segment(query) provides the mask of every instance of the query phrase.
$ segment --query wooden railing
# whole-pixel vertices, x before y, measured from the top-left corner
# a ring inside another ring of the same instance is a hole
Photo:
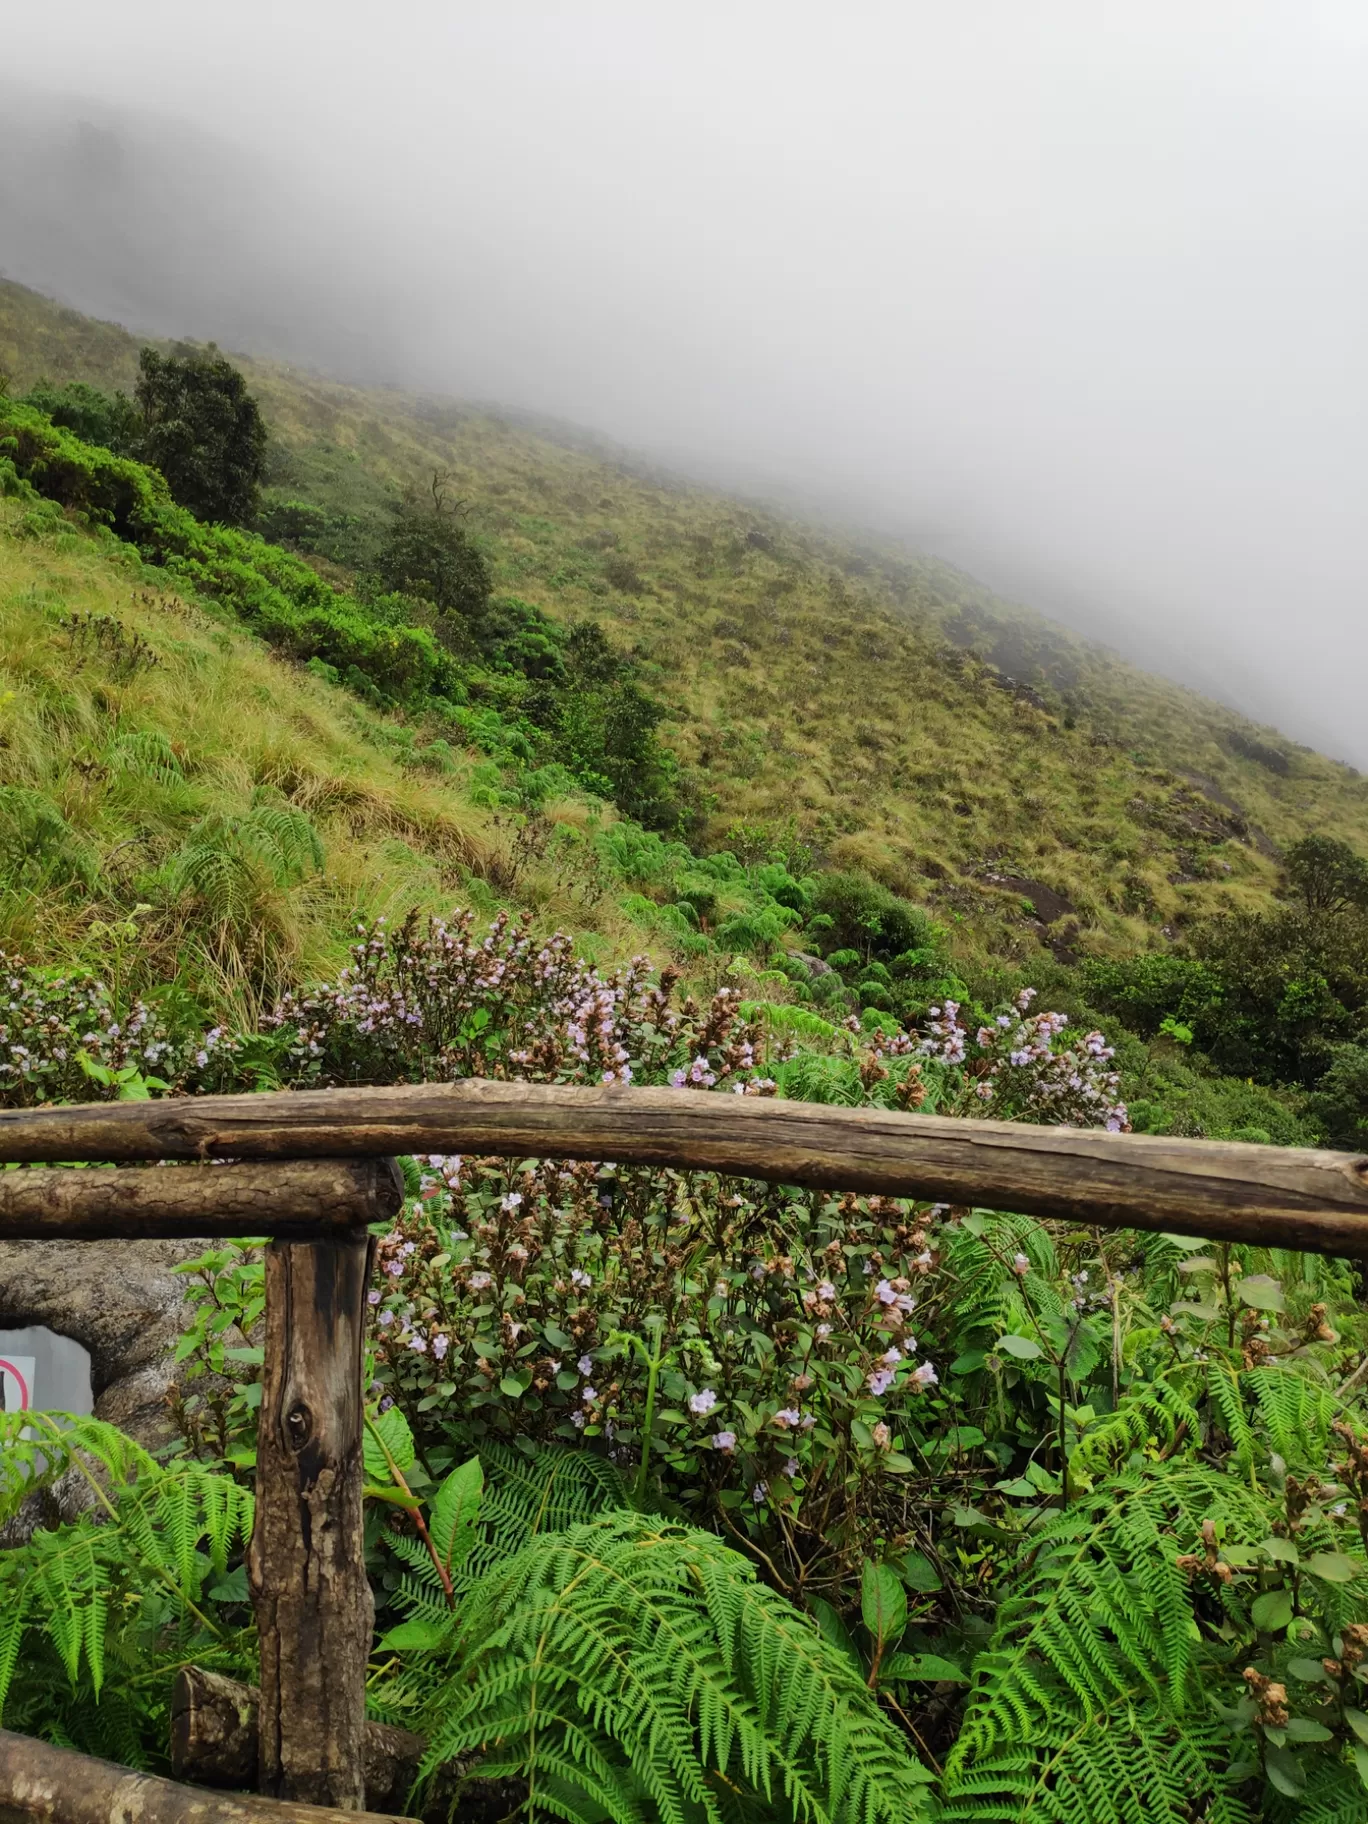
[[[364,1718],[364,1680],[373,1622],[362,1540],[362,1358],[370,1225],[396,1215],[403,1197],[394,1154],[466,1154],[606,1160],[706,1171],[781,1183],[1021,1211],[1104,1227],[1148,1229],[1368,1258],[1368,1158],[1340,1153],[944,1118],[697,1092],[620,1087],[589,1089],[471,1080],[455,1084],[176,1099],[0,1112],[0,1164],[33,1168],[0,1172],[0,1239],[267,1236],[265,1354],[257,1468],[257,1516],[248,1569],[262,1656],[253,1755],[243,1759],[246,1696],[224,1702],[239,1718],[232,1767],[253,1766],[262,1798],[216,1795],[120,1769],[0,1731],[0,1806],[62,1824],[109,1824],[137,1813],[152,1823],[247,1824],[365,1806],[367,1760],[389,1751]],[[212,1758],[191,1719],[182,1730],[178,1770],[210,1779]],[[200,1169],[173,1169],[147,1161],[201,1162]]]

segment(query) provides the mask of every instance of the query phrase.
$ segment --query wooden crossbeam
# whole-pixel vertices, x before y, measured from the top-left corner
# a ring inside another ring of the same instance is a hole
[[[669,1089],[532,1085],[478,1079],[452,1083],[82,1105],[0,1112],[0,1162],[225,1157],[256,1160],[422,1153],[557,1157],[621,1161],[716,1171],[774,1182],[931,1199],[1059,1217],[1105,1226],[1156,1229],[1336,1254],[1368,1253],[1368,1158],[1345,1153],[939,1117]]]
[[[391,1160],[378,1158],[292,1160],[182,1168],[152,1167],[0,1170],[0,1239],[162,1239],[234,1236],[309,1237],[350,1231],[393,1218],[402,1205],[402,1178]]]

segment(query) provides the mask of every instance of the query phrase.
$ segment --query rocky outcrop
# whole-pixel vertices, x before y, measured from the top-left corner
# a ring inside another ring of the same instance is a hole
[[[174,1345],[189,1316],[184,1303],[185,1280],[172,1269],[202,1252],[207,1245],[193,1241],[80,1242],[0,1241],[0,1329],[39,1324],[82,1343],[90,1355],[96,1415],[117,1425],[148,1446],[163,1441],[171,1430],[166,1397],[174,1377]]]

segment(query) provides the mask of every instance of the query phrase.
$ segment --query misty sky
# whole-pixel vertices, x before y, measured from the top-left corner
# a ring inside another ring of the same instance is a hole
[[[0,271],[151,331],[197,335],[326,364],[346,376],[422,385],[571,418],[708,476],[802,496],[958,562],[1000,589],[1227,699],[1319,748],[1368,767],[1368,337],[1368,9],[1359,2],[863,0],[687,0],[233,0],[69,0],[60,8],[6,8],[0,91]]]

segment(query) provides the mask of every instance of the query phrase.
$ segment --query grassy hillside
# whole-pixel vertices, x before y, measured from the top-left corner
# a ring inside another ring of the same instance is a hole
[[[499,585],[566,621],[595,617],[642,662],[645,678],[671,705],[668,739],[694,776],[708,815],[704,843],[756,854],[793,833],[827,866],[861,865],[899,892],[936,908],[972,947],[1026,960],[1047,938],[1056,950],[1106,953],[1160,945],[1187,920],[1215,909],[1263,907],[1278,884],[1277,847],[1312,829],[1363,844],[1368,835],[1368,779],[1002,603],[949,567],[868,550],[767,511],[640,469],[574,440],[468,408],[342,386],[302,372],[243,360],[276,439],[271,497],[325,508],[331,528],[313,539],[312,561],[331,575],[360,560],[390,501],[438,467],[451,472]],[[40,376],[130,386],[139,341],[117,328],[92,323],[16,286],[0,286],[0,364],[17,388]]]
[[[530,854],[491,791],[489,762],[445,748],[426,753],[411,731],[268,651],[220,610],[174,589],[127,550],[0,497],[0,949],[42,960],[126,971],[132,992],[176,981],[209,1011],[251,1026],[262,1004],[289,984],[339,966],[357,921],[419,908],[530,906],[577,929],[591,955],[640,947],[643,937],[596,874],[584,836],[603,815],[571,795],[547,805],[539,852]]]

